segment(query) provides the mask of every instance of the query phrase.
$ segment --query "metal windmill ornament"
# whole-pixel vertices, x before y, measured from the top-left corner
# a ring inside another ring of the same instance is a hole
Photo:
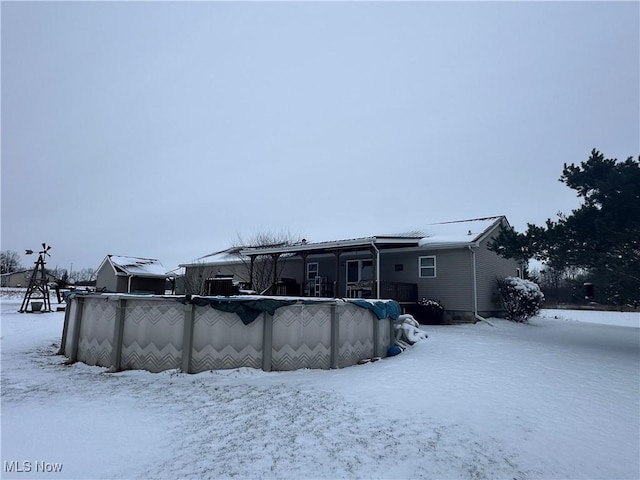
[[[23,313],[28,312],[32,313],[43,312],[52,312],[49,294],[48,280],[45,265],[46,265],[45,258],[50,255],[49,251],[52,247],[45,244],[47,243],[42,243],[42,250],[40,251],[31,276],[27,290],[20,308],[19,313]],[[29,255],[35,252],[30,249],[26,249],[25,254]],[[31,311],[27,309],[31,300]]]

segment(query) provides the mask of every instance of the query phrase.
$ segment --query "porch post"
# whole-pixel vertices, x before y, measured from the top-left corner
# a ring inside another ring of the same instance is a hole
[[[251,255],[250,258],[249,275],[250,285],[250,289],[253,290],[254,288],[254,278],[253,280],[254,271],[255,255]]]
[[[379,252],[377,248],[373,244],[371,250],[372,260],[372,286],[371,293],[374,298],[379,298],[380,294],[379,293],[378,271],[379,265],[378,266],[379,256]]]
[[[335,273],[334,290],[333,295],[334,293],[334,298],[341,298],[346,295],[340,295],[338,290],[340,283],[340,256],[342,252],[338,250],[334,252],[335,258]]]
[[[271,289],[271,294],[274,295],[276,294],[276,284],[278,279],[278,275],[277,271],[278,267],[278,259],[280,255],[281,254],[275,253],[277,254],[272,254],[272,259],[274,264],[273,269],[273,281]]]
[[[302,266],[301,287],[300,296],[304,296],[304,294],[307,282],[307,277],[306,266],[307,262],[308,252],[303,252],[301,253],[302,261]]]

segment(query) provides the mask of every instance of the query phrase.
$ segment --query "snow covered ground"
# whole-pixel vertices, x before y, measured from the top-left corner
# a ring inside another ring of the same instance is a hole
[[[57,356],[64,313],[16,314],[21,300],[6,300],[1,303],[2,478],[235,478],[534,479],[640,479],[640,313],[545,311],[526,325],[491,319],[492,324],[424,327],[430,338],[398,356],[373,363],[329,371],[306,370],[282,373],[243,369],[188,375],[173,371],[156,374],[138,371],[109,374],[102,368],[77,364],[65,366],[63,357]]]

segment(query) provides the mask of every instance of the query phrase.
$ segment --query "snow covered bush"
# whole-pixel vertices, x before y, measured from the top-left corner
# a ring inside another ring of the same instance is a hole
[[[426,309],[436,313],[444,311],[444,308],[441,303],[435,300],[427,299],[423,297],[419,303],[422,306],[426,307]]]
[[[419,311],[421,316],[429,323],[441,323],[443,318],[444,308],[442,304],[438,301],[425,298],[422,298],[419,302]]]
[[[544,296],[537,284],[531,281],[515,277],[506,277],[498,280],[498,291],[502,304],[506,311],[507,318],[513,321],[520,322],[525,322],[530,318],[538,313],[544,301]]]

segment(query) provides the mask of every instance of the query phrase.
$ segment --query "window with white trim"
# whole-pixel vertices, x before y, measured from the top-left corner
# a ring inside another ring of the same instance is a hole
[[[316,262],[312,262],[307,264],[307,280],[310,281],[315,280],[316,276],[318,276],[319,268],[319,264]]]
[[[436,277],[436,256],[420,256],[418,260],[419,262],[419,278],[431,278]]]
[[[366,260],[348,260],[346,263],[346,273],[347,283],[367,282],[373,280],[373,262],[370,258]]]

